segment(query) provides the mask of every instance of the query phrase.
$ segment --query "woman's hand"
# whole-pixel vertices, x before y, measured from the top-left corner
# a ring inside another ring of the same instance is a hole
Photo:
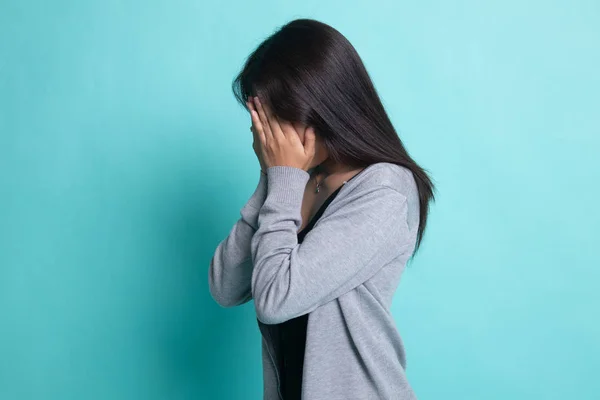
[[[298,133],[291,123],[279,120],[276,116],[274,116],[268,106],[262,104],[257,97],[250,97],[250,102],[253,107],[249,107],[251,114],[255,137],[255,142],[258,135],[259,159],[263,159],[265,171],[268,167],[277,166],[289,166],[299,168],[307,172],[315,155],[315,133],[312,127],[307,128],[304,135],[304,145],[301,140]]]
[[[260,139],[258,131],[252,119],[252,125],[250,128],[253,134],[253,149],[259,161],[260,167],[262,172],[266,174],[267,167],[263,159]],[[254,107],[251,101],[247,101],[246,104],[249,110],[253,110]]]

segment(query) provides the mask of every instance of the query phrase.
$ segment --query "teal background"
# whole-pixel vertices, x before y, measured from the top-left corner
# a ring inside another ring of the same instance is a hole
[[[350,39],[364,59],[392,119],[413,156],[432,173],[439,189],[423,248],[407,270],[394,301],[393,313],[407,349],[409,378],[420,399],[596,399],[600,397],[599,239],[600,127],[600,4],[596,1],[379,1],[227,2],[181,1],[65,1],[1,0],[0,15],[0,399],[258,399],[262,397],[260,339],[252,302],[233,309],[221,309],[208,294],[207,271],[215,247],[228,233],[259,179],[259,166],[252,149],[249,118],[230,93],[230,83],[249,52],[276,27],[295,17],[313,17],[333,25]]]

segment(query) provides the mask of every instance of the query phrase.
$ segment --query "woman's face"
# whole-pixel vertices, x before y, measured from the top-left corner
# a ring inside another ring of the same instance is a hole
[[[309,168],[313,168],[325,161],[328,157],[328,153],[326,149],[323,144],[322,138],[318,135],[316,135],[315,144],[315,156]],[[292,123],[301,140],[304,144],[304,135],[307,125],[300,123]]]

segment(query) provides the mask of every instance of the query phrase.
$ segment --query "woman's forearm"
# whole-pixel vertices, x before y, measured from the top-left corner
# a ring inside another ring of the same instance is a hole
[[[251,299],[251,277],[253,267],[250,248],[251,240],[257,228],[258,217],[260,209],[265,200],[267,191],[267,176],[261,171],[258,185],[254,192],[240,212],[241,218],[234,224],[227,237],[219,243],[211,260],[208,276],[210,293],[215,301],[223,307],[229,307],[243,304]]]

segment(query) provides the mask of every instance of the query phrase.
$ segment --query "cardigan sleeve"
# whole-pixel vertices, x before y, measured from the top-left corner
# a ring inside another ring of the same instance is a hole
[[[219,243],[211,260],[208,273],[209,291],[214,300],[223,307],[230,307],[247,303],[251,298],[251,282],[252,264],[250,247],[251,239],[258,227],[257,222],[259,210],[265,199],[267,191],[267,176],[261,172],[259,182],[254,192],[240,211],[240,217],[232,227],[227,237]]]
[[[251,288],[258,320],[268,324],[277,324],[307,313],[353,289],[368,280],[385,265],[408,250],[413,242],[407,223],[407,198],[398,191],[382,184],[360,189],[356,188],[333,213],[322,216],[299,244],[297,238],[297,232],[301,225],[301,208],[305,185],[309,178],[308,172],[298,168],[285,166],[275,166],[268,169],[268,194],[258,216],[258,227],[251,241],[251,249],[254,266],[251,279]]]

